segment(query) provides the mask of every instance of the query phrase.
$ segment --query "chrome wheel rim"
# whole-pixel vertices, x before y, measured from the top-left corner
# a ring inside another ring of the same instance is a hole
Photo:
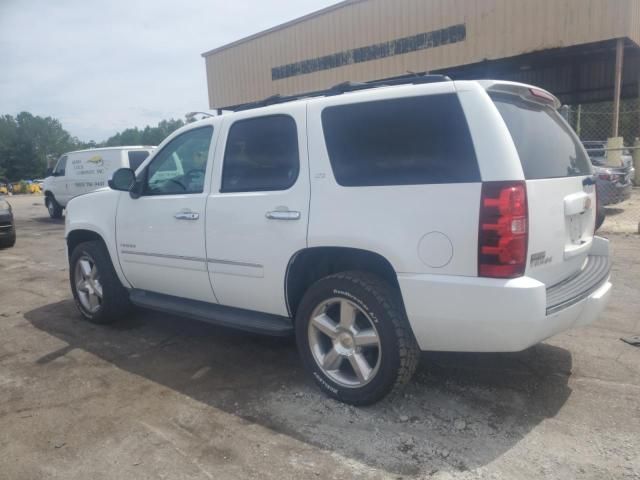
[[[47,203],[47,207],[50,214],[51,215],[55,214],[54,213],[54,208],[53,204],[51,200],[48,200]]]
[[[74,277],[78,299],[81,305],[88,313],[95,314],[101,307],[103,299],[103,291],[100,279],[100,275],[94,260],[89,255],[85,254],[76,261],[75,268]]]
[[[379,335],[374,323],[366,312],[356,304],[344,298],[334,297],[323,302],[316,307],[312,313],[308,326],[308,337],[310,349],[315,362],[325,375],[341,386],[349,388],[359,388],[369,383],[376,375],[380,367],[382,351]]]

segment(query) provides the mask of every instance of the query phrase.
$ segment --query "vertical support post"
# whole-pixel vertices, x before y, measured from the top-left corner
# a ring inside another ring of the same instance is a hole
[[[620,104],[621,97],[622,75],[624,56],[624,39],[618,38],[616,45],[615,74],[614,85],[614,105],[612,131],[612,137],[618,137],[619,133],[619,126]]]
[[[577,111],[576,130],[577,135],[581,140],[581,115],[582,105],[578,103]]]
[[[637,173],[640,172],[640,138],[635,138],[634,149],[632,155],[634,167],[636,170],[636,174],[633,182],[636,187],[640,187],[640,175]],[[639,231],[640,234],[640,229]],[[639,227],[640,228],[640,224]]]
[[[637,80],[638,84],[637,101],[637,117],[636,121],[637,123],[636,138],[640,140],[640,72],[639,70]]]

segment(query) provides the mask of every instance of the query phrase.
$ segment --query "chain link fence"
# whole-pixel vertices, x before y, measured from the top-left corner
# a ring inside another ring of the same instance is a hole
[[[587,150],[595,170],[599,202],[602,206],[600,212],[604,217],[604,222],[600,229],[602,232],[640,233],[640,171],[636,176],[635,167],[640,165],[640,98],[621,101],[619,120],[619,135],[623,140],[622,146],[607,144],[608,137],[612,137],[614,113],[613,102],[606,102],[568,106],[564,112],[568,121],[577,133]]]

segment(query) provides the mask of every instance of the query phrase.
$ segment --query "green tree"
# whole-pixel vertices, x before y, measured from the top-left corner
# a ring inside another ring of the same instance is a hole
[[[117,133],[108,139],[103,143],[107,146],[150,145],[158,145],[169,135],[179,128],[185,125],[184,121],[180,119],[161,120],[156,127],[148,125],[142,129],[135,127],[126,129]]]
[[[35,116],[27,112],[21,112],[16,116],[6,115],[0,116],[0,177],[7,177],[12,181],[31,179],[44,176],[49,162],[54,160],[64,153],[75,150],[108,146],[147,145],[158,145],[169,135],[179,128],[185,125],[185,121],[178,119],[161,120],[156,126],[147,126],[142,129],[137,127],[129,128],[117,133],[104,142],[98,143],[94,141],[82,142],[68,133],[56,118]]]
[[[14,181],[39,177],[45,174],[48,158],[54,158],[65,152],[79,148],[80,142],[66,131],[58,120],[48,117],[35,116],[27,112],[21,112],[15,117],[8,115],[0,116],[0,175],[5,176]]]

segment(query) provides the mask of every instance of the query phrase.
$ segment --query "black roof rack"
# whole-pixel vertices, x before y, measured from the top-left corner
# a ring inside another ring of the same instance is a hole
[[[279,94],[274,95],[259,101],[220,108],[218,112],[225,110],[230,111],[239,111],[246,110],[308,98],[323,96],[333,96],[355,91],[386,86],[404,85],[411,84],[422,84],[452,81],[448,76],[442,75],[427,74],[425,71],[420,73],[411,73],[404,75],[377,80],[362,82],[345,82],[335,85],[329,89],[307,92],[295,95],[283,96]]]

